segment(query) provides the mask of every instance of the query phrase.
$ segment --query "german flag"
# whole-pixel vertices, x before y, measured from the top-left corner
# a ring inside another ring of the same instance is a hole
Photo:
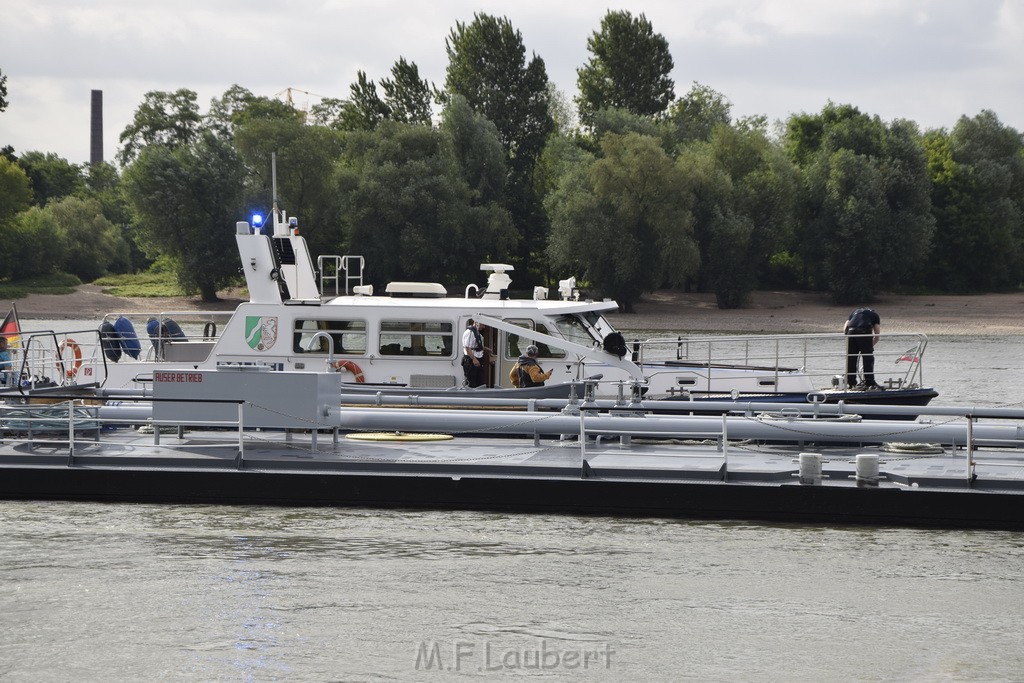
[[[8,348],[19,348],[21,340],[20,335],[21,331],[19,322],[17,316],[16,308],[12,305],[11,309],[8,313],[0,326],[0,334],[7,338],[8,344]]]

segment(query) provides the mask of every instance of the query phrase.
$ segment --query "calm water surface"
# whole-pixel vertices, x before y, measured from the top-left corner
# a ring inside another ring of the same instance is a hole
[[[948,531],[644,520],[540,515],[287,508],[0,502],[0,680],[444,680],[496,676],[594,680],[1020,680],[1024,666],[1024,533]],[[942,403],[1021,404],[1024,373],[1024,341],[1009,337],[931,339],[925,378],[940,389]]]

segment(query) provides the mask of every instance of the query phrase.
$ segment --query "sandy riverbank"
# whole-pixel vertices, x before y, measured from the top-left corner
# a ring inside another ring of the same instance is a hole
[[[710,331],[729,333],[827,332],[840,330],[852,307],[831,305],[826,295],[807,292],[755,292],[750,307],[734,310],[718,310],[712,294],[687,294],[670,291],[659,291],[647,296],[637,305],[635,314],[617,314],[610,316],[614,324],[622,329],[683,332]],[[872,306],[882,317],[883,331],[957,335],[997,335],[1024,334],[1024,291],[1006,294],[917,296],[883,295]],[[22,320],[38,319],[99,318],[110,312],[137,313],[209,310],[233,310],[242,300],[238,291],[223,292],[221,302],[206,305],[196,297],[150,298],[126,298],[111,296],[94,285],[82,285],[75,293],[66,295],[31,295],[15,302]]]

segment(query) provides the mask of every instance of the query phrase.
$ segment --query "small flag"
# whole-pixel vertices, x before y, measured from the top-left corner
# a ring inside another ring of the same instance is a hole
[[[916,353],[916,347],[909,350],[899,357],[895,362],[907,362],[916,363],[920,362],[920,358]]]
[[[20,325],[17,316],[16,309],[13,304],[10,310],[0,325],[0,333],[7,338],[8,344],[8,348],[15,348],[20,347]]]

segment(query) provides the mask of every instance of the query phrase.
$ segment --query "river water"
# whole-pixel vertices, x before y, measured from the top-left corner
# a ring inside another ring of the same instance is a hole
[[[247,507],[0,502],[0,680],[443,680],[503,676],[591,680],[1020,680],[1024,661],[1024,533],[643,520],[549,515]],[[940,389],[943,404],[1022,405],[1024,341],[1014,337],[938,337],[929,343],[926,380]]]

